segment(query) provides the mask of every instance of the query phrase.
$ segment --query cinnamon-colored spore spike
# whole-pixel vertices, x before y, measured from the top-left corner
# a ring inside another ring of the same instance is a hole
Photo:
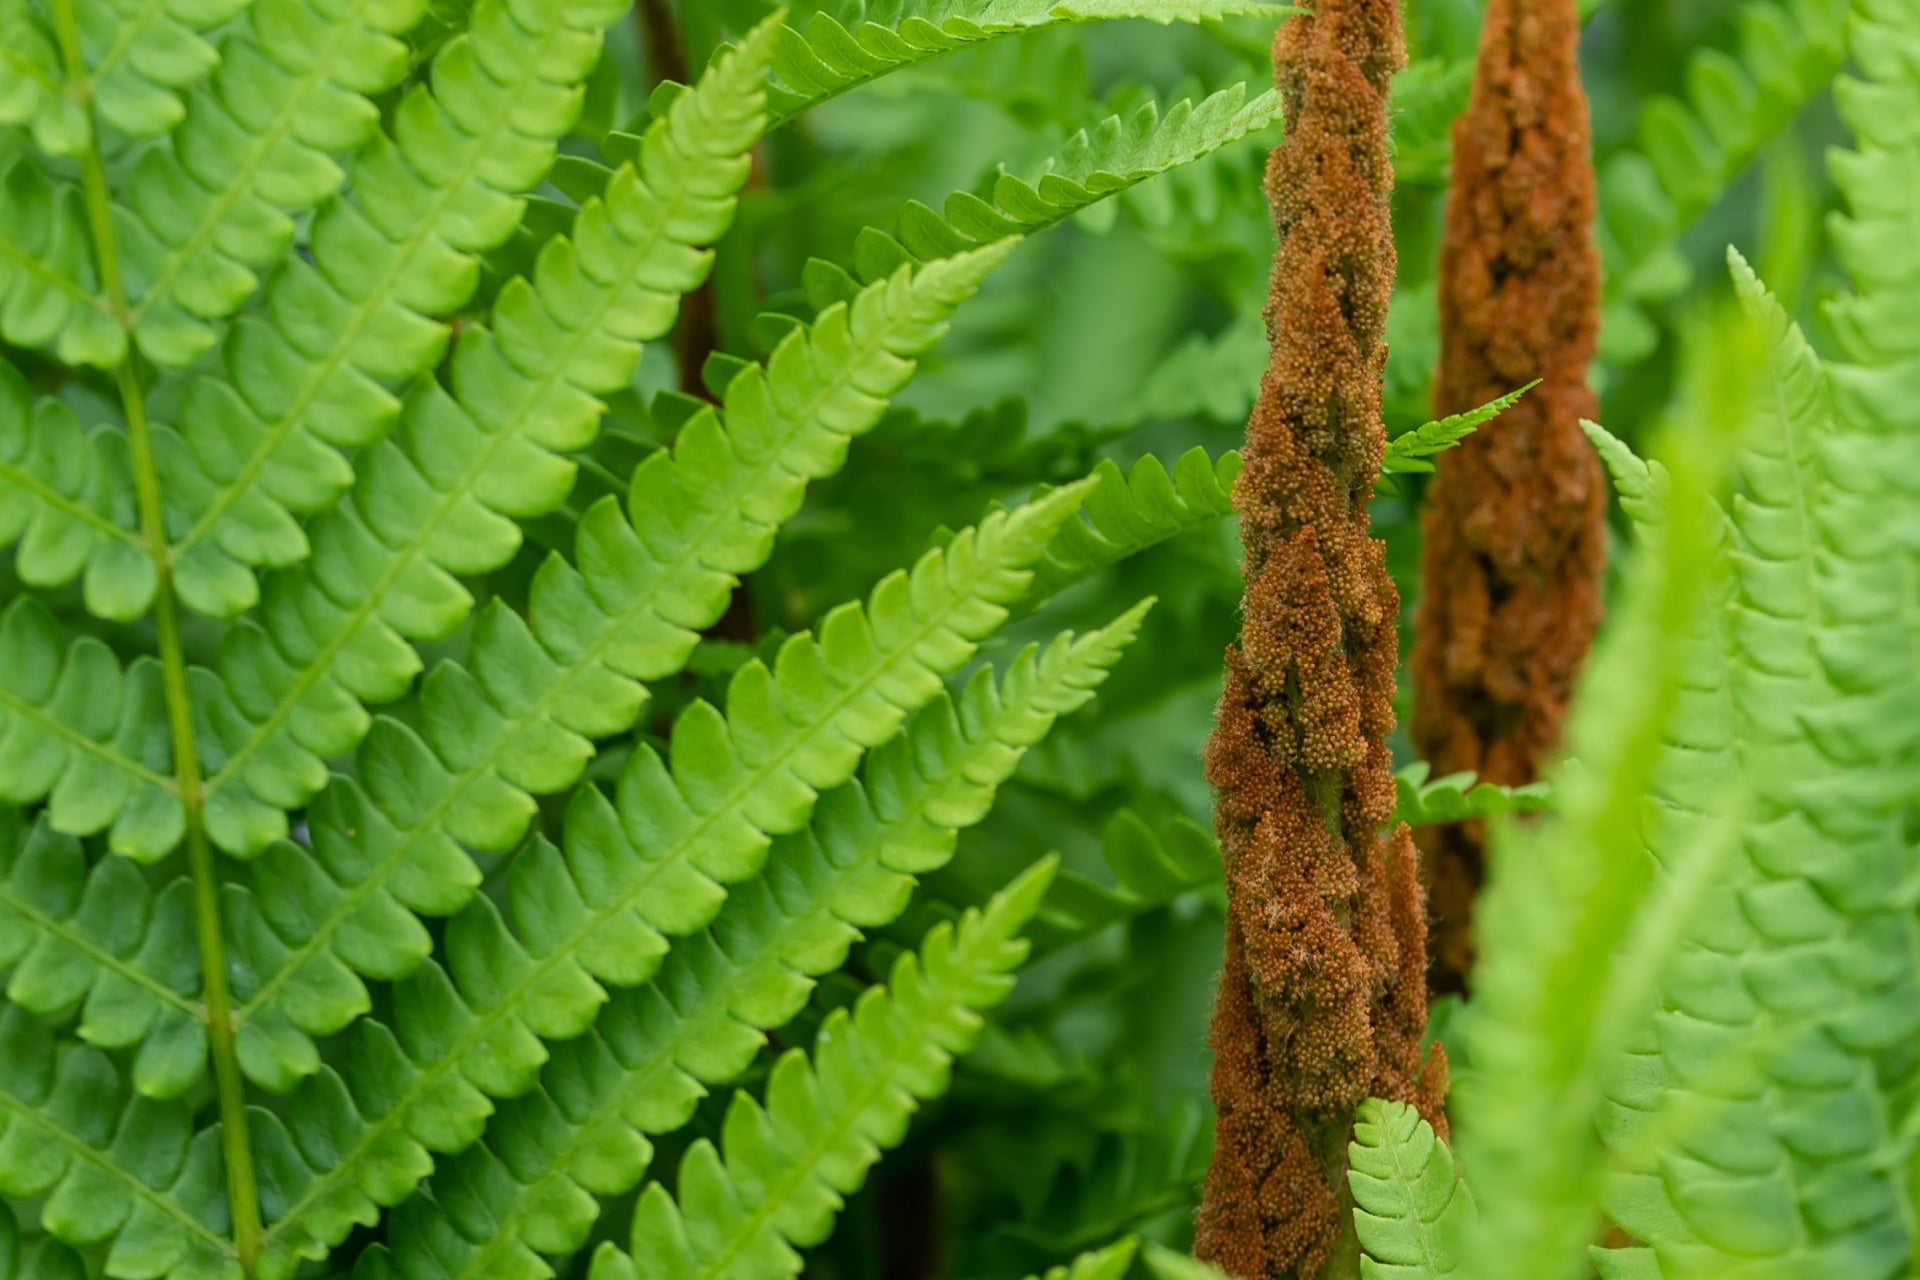
[[[1198,1224],[1197,1253],[1237,1277],[1306,1280],[1353,1258],[1345,1157],[1355,1109],[1370,1094],[1414,1102],[1443,1129],[1444,1055],[1420,1053],[1426,1014],[1424,906],[1413,845],[1405,828],[1381,840],[1395,803],[1390,755],[1399,601],[1367,514],[1386,444],[1381,416],[1382,339],[1396,264],[1389,217],[1388,83],[1405,58],[1396,0],[1320,0],[1312,15],[1288,20],[1274,46],[1289,133],[1269,165],[1268,186],[1280,239],[1267,320],[1274,351],[1252,418],[1236,496],[1245,550],[1246,595],[1241,643],[1229,651],[1227,681],[1207,762],[1228,873],[1228,946],[1212,1031],[1218,1134]]]
[[[1599,626],[1605,561],[1605,492],[1601,468],[1578,423],[1598,413],[1586,376],[1596,348],[1601,288],[1600,265],[1591,238],[1596,203],[1588,108],[1576,60],[1580,26],[1575,0],[1490,0],[1469,109],[1455,128],[1453,178],[1440,282],[1442,357],[1435,392],[1435,415],[1462,413],[1536,379],[1544,380],[1521,403],[1441,459],[1424,515],[1423,589],[1416,616],[1414,742],[1439,774],[1471,770],[1490,782],[1530,783],[1559,742],[1574,682]],[[1463,990],[1474,956],[1471,907],[1482,880],[1482,833],[1474,823],[1423,833],[1433,910],[1434,990]]]

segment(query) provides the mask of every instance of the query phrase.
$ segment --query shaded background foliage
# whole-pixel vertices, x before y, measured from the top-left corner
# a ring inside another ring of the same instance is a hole
[[[1221,521],[1076,588],[1042,627],[1010,627],[985,657],[997,661],[1065,626],[1096,628],[1148,593],[1160,597],[1134,659],[1027,759],[987,822],[963,835],[958,858],[926,882],[910,914],[855,952],[847,981],[823,983],[796,1042],[942,918],[981,900],[1051,849],[1067,866],[1034,932],[1041,954],[962,1066],[952,1095],[917,1118],[906,1146],[883,1165],[812,1262],[812,1274],[846,1280],[1022,1276],[1131,1230],[1185,1248],[1208,1151],[1206,1022],[1221,949],[1221,901],[1201,759],[1241,591],[1234,531]],[[819,487],[677,688],[661,687],[647,719],[658,738],[694,696],[718,698],[731,671],[921,552],[928,528],[972,524],[984,504],[1082,476],[1096,464],[1237,448],[1267,351],[1261,327],[1273,238],[1260,180],[1269,133],[1144,187],[1023,248],[960,319],[881,429],[856,444],[845,472]],[[1631,444],[1649,440],[1684,385],[1692,278],[1721,289],[1720,249],[1737,243],[1818,335],[1820,297],[1839,283],[1818,231],[1832,198],[1817,155],[1841,134],[1823,89],[1839,58],[1834,0],[1599,0],[1582,44],[1599,162],[1608,311],[1597,372],[1604,421]],[[711,287],[674,342],[651,346],[633,392],[617,397],[596,450],[608,478],[673,436],[710,352],[764,355],[783,330],[765,311],[808,317],[833,285],[824,263],[885,263],[886,245],[866,230],[897,226],[903,193],[939,208],[951,191],[986,191],[999,163],[1026,177],[1078,129],[1107,115],[1268,78],[1266,21],[1190,28],[1118,23],[1066,28],[963,52],[828,104],[770,138]],[[1434,292],[1451,120],[1465,101],[1480,16],[1477,0],[1407,0],[1410,64],[1396,90],[1398,290],[1389,324],[1388,430],[1405,431],[1428,419],[1437,343]],[[775,7],[771,0],[646,0],[634,22],[615,29],[577,134],[594,137],[640,116],[658,79],[679,79]],[[1373,509],[1410,617],[1417,593],[1419,477],[1401,477]],[[530,261],[531,237],[493,254],[475,312]],[[518,561],[486,585],[518,602],[544,547],[539,526]],[[670,1170],[687,1141],[717,1132],[724,1091],[687,1131],[662,1144],[655,1168]],[[581,511],[598,495],[591,464],[570,506]],[[622,758],[609,750],[593,774],[611,780]],[[546,544],[570,538],[571,519],[553,519]],[[798,0],[793,21],[835,4]],[[462,0],[439,0],[435,8],[451,24]],[[464,649],[463,635],[423,656]]]
[[[907,1147],[885,1164],[812,1266],[841,1278],[1023,1274],[1128,1229],[1184,1247],[1208,1147],[1205,1026],[1221,944],[1221,902],[1199,755],[1218,698],[1222,648],[1238,627],[1237,539],[1225,524],[1185,536],[1073,591],[1063,621],[1092,627],[1148,592],[1161,597],[1141,643],[1153,660],[1123,664],[1094,706],[1064,722],[1029,759],[950,867],[929,879],[911,913],[854,961],[873,974],[934,919],[980,899],[1042,851],[1060,850],[1077,889],[1056,889],[1041,931],[1043,952],[961,1071],[953,1095],[917,1120]],[[883,427],[855,447],[845,473],[818,488],[701,660],[713,693],[733,665],[918,551],[926,528],[967,524],[984,504],[1083,474],[1094,462],[1237,448],[1267,351],[1260,321],[1273,242],[1259,179],[1270,134],[1143,187],[1023,250],[966,311]],[[1840,6],[1827,0],[1590,0],[1582,49],[1601,185],[1607,312],[1595,377],[1603,420],[1631,444],[1648,442],[1675,404],[1686,375],[1683,335],[1707,291],[1724,289],[1723,246],[1738,244],[1817,334],[1820,298],[1840,282],[1818,230],[1834,199],[1818,157],[1840,134],[1824,86],[1839,63]],[[939,208],[950,191],[988,191],[999,162],[1023,177],[1089,120],[1269,76],[1266,23],[1253,20],[1191,28],[1122,23],[1063,29],[958,54],[827,105],[768,141],[731,242],[712,290],[713,339],[726,352],[762,352],[773,337],[760,311],[809,315],[813,258],[856,264],[880,250],[868,228],[895,226],[900,192]],[[1401,258],[1386,389],[1389,434],[1426,422],[1438,349],[1434,295],[1451,121],[1465,103],[1482,6],[1475,0],[1408,0],[1409,67],[1395,87],[1396,233]],[[616,32],[590,108],[618,121],[640,108],[655,77],[702,65],[717,41],[773,11],[771,0],[649,1],[643,21]],[[1373,508],[1410,621],[1418,592],[1420,477],[1399,477]],[[617,407],[605,447],[662,439],[669,430],[636,395]],[[650,349],[642,388],[672,388],[690,353]],[[685,48],[668,51],[648,37],[668,30]],[[1011,627],[1001,647],[1040,637]],[[1174,871],[1134,881],[1144,863]]]

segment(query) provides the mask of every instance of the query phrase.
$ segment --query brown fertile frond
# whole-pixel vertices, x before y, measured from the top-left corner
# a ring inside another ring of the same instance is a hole
[[[1198,1253],[1238,1277],[1312,1278],[1353,1253],[1345,1165],[1354,1109],[1371,1094],[1416,1102],[1438,1123],[1445,1058],[1423,1061],[1425,921],[1415,853],[1405,829],[1381,840],[1395,803],[1390,756],[1399,600],[1367,515],[1386,444],[1381,415],[1382,338],[1396,265],[1389,218],[1388,83],[1405,58],[1395,0],[1322,0],[1313,14],[1285,24],[1274,52],[1289,132],[1269,166],[1268,185],[1280,240],[1267,319],[1274,352],[1252,418],[1235,500],[1241,514],[1247,584],[1242,641],[1228,653],[1228,677],[1208,758],[1230,891],[1227,953],[1212,1031],[1219,1129],[1198,1226]]]
[[[1490,0],[1470,107],[1455,128],[1452,187],[1440,285],[1442,356],[1435,392],[1436,414],[1459,413],[1539,378],[1541,387],[1441,460],[1424,515],[1423,589],[1416,620],[1414,741],[1438,772],[1473,771],[1490,782],[1529,784],[1559,740],[1572,688],[1599,625],[1605,558],[1605,494],[1601,468],[1578,423],[1598,414],[1586,373],[1596,349],[1601,291],[1600,266],[1591,235],[1596,199],[1588,111],[1578,68],[1579,18],[1574,0]],[[1461,990],[1473,959],[1472,906],[1482,878],[1481,832],[1476,825],[1436,829],[1425,840],[1434,912],[1434,990]]]

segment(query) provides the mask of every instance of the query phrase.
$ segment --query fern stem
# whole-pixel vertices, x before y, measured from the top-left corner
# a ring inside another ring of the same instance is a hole
[[[203,792],[160,486],[130,332],[128,350],[115,372],[127,425],[142,536],[156,569],[155,622],[175,765],[175,778],[185,814],[186,840],[194,889],[206,1019],[216,1082],[235,1248],[245,1280],[253,1280],[260,1248],[261,1220],[247,1128],[245,1093],[234,1034],[219,911],[219,886],[203,817]],[[110,199],[97,131],[83,158],[83,190],[98,268],[113,313],[127,326],[128,312],[112,227]],[[72,0],[55,0],[56,31],[70,83],[83,86],[86,74]]]
[[[117,372],[127,416],[141,521],[160,578],[155,597],[156,622],[176,774],[185,817],[206,1019],[216,1081],[235,1247],[245,1277],[252,1280],[260,1248],[262,1229],[247,1127],[245,1090],[238,1059],[219,910],[219,883],[203,816],[204,791],[197,754],[176,601],[173,592],[159,488],[141,390],[130,353]]]

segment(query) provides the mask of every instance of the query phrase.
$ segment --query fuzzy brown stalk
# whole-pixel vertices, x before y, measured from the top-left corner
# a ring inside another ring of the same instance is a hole
[[[1268,185],[1280,241],[1267,320],[1274,351],[1252,418],[1235,502],[1241,514],[1247,585],[1241,643],[1227,653],[1227,682],[1207,760],[1229,884],[1228,948],[1212,1028],[1217,1139],[1197,1226],[1197,1253],[1242,1280],[1352,1276],[1357,1268],[1345,1176],[1354,1109],[1370,1095],[1414,1102],[1439,1124],[1445,1057],[1420,1054],[1426,1012],[1424,907],[1414,846],[1404,827],[1382,841],[1395,801],[1390,755],[1399,601],[1367,514],[1385,448],[1381,403],[1384,327],[1396,264],[1389,216],[1388,83],[1405,58],[1397,0],[1320,0],[1312,15],[1287,21],[1275,42],[1275,65],[1289,129],[1269,168]]]
[[[1578,424],[1598,412],[1586,375],[1596,348],[1601,290],[1600,263],[1591,238],[1596,201],[1588,109],[1576,60],[1580,26],[1575,0],[1490,0],[1470,106],[1455,128],[1453,178],[1440,284],[1442,356],[1435,394],[1436,416],[1464,412],[1539,378],[1544,381],[1519,404],[1441,460],[1424,515],[1424,585],[1416,619],[1414,742],[1439,774],[1472,770],[1488,781],[1516,785],[1532,782],[1560,739],[1572,688],[1599,626],[1605,561],[1605,492],[1600,465]],[[1483,872],[1480,824],[1461,824],[1423,836],[1433,911],[1434,990],[1462,991],[1473,962],[1472,910]]]

